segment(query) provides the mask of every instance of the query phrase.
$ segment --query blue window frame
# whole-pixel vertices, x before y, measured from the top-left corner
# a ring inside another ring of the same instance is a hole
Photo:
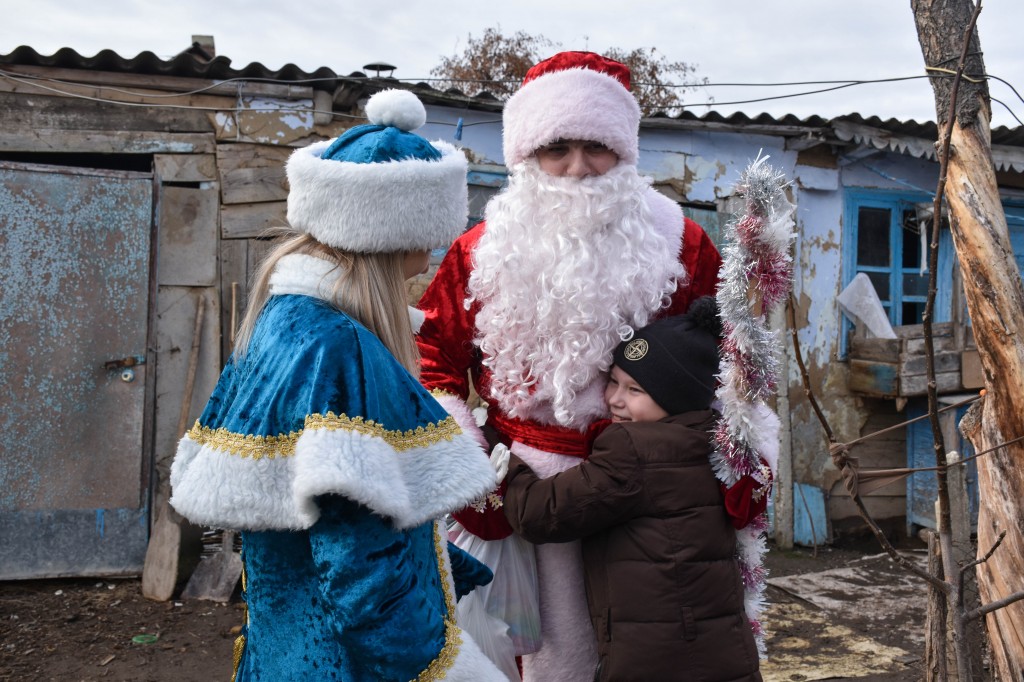
[[[856,189],[847,191],[845,198],[844,224],[847,228],[843,257],[843,286],[847,286],[857,274],[863,272],[870,278],[892,326],[922,324],[929,283],[927,246],[931,231],[930,222],[925,224],[925,238],[922,242],[916,205],[932,202],[926,194],[893,191]],[[952,286],[952,262],[953,250],[949,228],[940,231],[937,288],[933,323],[951,320]],[[849,319],[843,331],[849,330]]]
[[[1009,200],[1004,203],[1004,210],[1007,222],[1011,245],[1020,272],[1024,277],[1024,200]]]

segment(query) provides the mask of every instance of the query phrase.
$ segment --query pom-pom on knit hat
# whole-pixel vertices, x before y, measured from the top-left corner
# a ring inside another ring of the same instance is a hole
[[[324,244],[352,252],[373,253],[428,250],[449,245],[466,227],[468,208],[466,156],[458,149],[442,141],[430,142],[411,131],[425,124],[426,112],[418,97],[405,90],[384,90],[372,96],[365,107],[370,124],[355,126],[334,140],[316,143],[293,152],[285,166],[290,187],[287,203],[287,218],[292,229],[309,234]]]
[[[528,71],[520,88],[505,104],[503,114],[503,145],[506,166],[510,167],[531,156],[536,149],[559,139],[595,141],[605,144],[619,156],[620,162],[635,165],[638,159],[638,137],[641,114],[638,103],[630,91],[630,70],[623,64],[592,52],[570,51],[559,53],[535,65]]]
[[[658,405],[671,415],[692,411],[708,409],[715,395],[719,365],[719,347],[722,331],[716,300],[711,296],[703,296],[693,302],[687,313],[658,320],[636,332],[632,339],[619,345],[614,352],[613,363],[636,381]]]

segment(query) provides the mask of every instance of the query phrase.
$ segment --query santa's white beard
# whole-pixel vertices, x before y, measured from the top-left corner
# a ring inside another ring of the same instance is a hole
[[[491,395],[508,415],[578,428],[607,413],[602,399],[603,375],[610,365],[614,348],[650,321],[658,310],[666,306],[683,271],[678,259],[678,244],[655,228],[647,199],[651,183],[637,174],[635,166],[620,164],[601,176],[580,179],[552,177],[541,171],[532,158],[515,167],[507,188],[486,208],[487,227],[473,255],[474,268],[469,281],[470,296],[481,304],[477,319],[477,339],[485,364],[492,372]]]

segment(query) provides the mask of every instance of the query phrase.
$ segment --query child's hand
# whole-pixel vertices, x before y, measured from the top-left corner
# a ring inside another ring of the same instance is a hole
[[[491,464],[495,471],[496,483],[500,485],[507,473],[510,455],[508,447],[501,443],[497,443],[493,448],[489,458]]]

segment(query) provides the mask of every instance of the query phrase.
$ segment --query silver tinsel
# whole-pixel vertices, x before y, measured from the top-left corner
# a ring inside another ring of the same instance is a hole
[[[717,297],[725,335],[717,396],[722,406],[722,416],[715,434],[716,449],[711,458],[717,478],[729,487],[746,475],[763,484],[762,493],[767,494],[770,473],[766,472],[760,452],[766,447],[778,448],[778,443],[768,444],[765,432],[777,434],[779,418],[764,404],[774,395],[778,379],[780,335],[768,327],[767,320],[773,311],[785,298],[791,285],[792,270],[790,250],[794,235],[792,229],[794,208],[784,193],[788,185],[782,172],[767,164],[768,157],[759,156],[744,172],[736,189],[744,199],[744,212],[725,225],[724,234],[727,244],[722,250],[723,260]],[[763,607],[766,575],[763,567],[765,519],[763,515],[737,533],[739,563],[744,579],[747,611],[760,655],[765,656],[765,640],[759,617]],[[755,314],[750,301],[753,292],[763,304],[764,309]]]

